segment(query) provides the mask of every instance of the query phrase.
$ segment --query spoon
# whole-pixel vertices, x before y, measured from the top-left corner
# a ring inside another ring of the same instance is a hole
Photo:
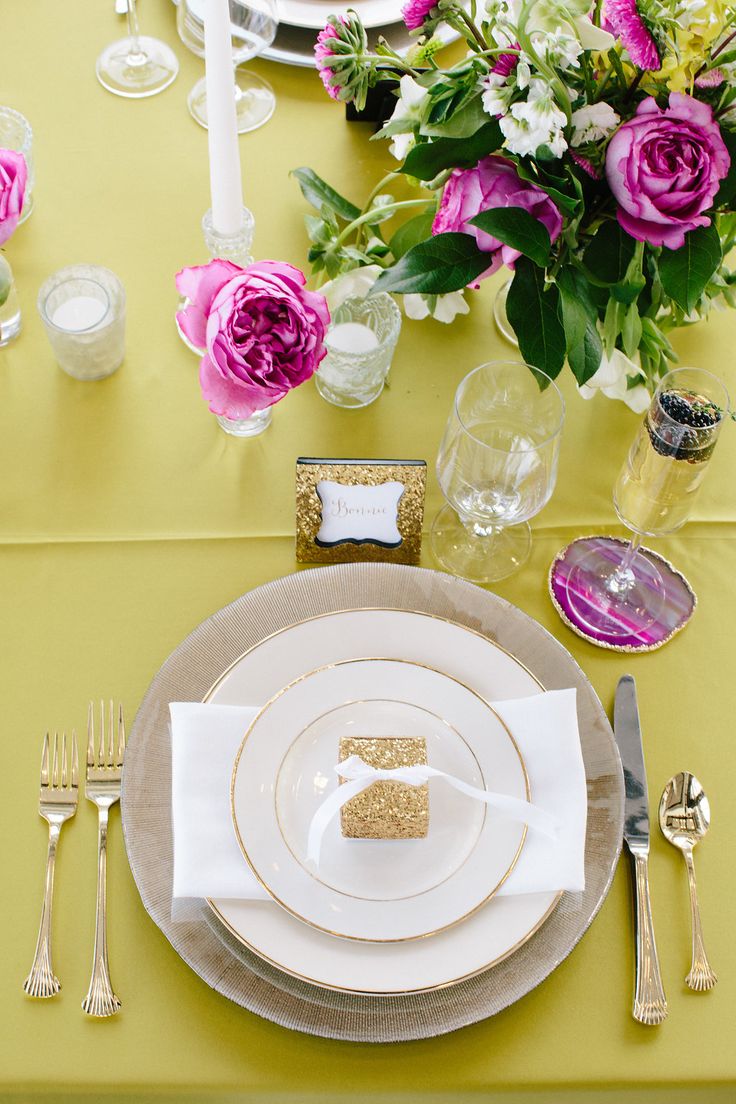
[[[693,857],[694,846],[705,836],[710,825],[710,809],[708,800],[699,781],[690,772],[680,772],[671,779],[665,787],[659,806],[659,822],[662,833],[669,842],[683,852],[688,874],[692,928],[692,966],[685,980],[689,988],[698,991],[710,990],[716,983],[718,978],[709,965],[704,945],[697,895]]]

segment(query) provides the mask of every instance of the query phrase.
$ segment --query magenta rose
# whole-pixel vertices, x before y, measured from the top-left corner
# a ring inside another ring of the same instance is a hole
[[[479,248],[490,255],[490,267],[469,286],[477,287],[480,281],[493,273],[503,264],[512,269],[520,253],[492,236],[469,224],[469,220],[484,211],[502,207],[521,207],[545,225],[553,242],[559,236],[563,221],[559,210],[550,198],[541,188],[520,178],[513,163],[500,155],[490,155],[483,159],[472,169],[454,171],[445,186],[432,229],[433,234],[453,231],[471,234],[475,237]]]
[[[415,30],[421,28],[424,22],[429,15],[432,9],[437,4],[437,0],[408,0],[401,9],[401,13],[406,26],[410,30]]]
[[[323,295],[306,290],[304,274],[286,262],[260,261],[243,268],[224,260],[213,260],[207,265],[183,269],[176,277],[177,290],[190,301],[176,317],[183,332],[195,347],[207,349],[200,366],[200,386],[211,411],[232,419],[243,419],[278,402],[292,389],[311,377],[325,354],[324,336],[331,317]]]
[[[709,226],[710,218],[704,213],[711,207],[720,183],[730,168],[730,158],[710,106],[682,93],[670,93],[668,108],[661,109],[651,96],[640,103],[635,116],[620,126],[611,139],[607,148],[605,168],[607,179],[618,205],[617,215],[620,225],[631,236],[650,245],[678,249],[683,245],[685,234],[696,227]]]
[[[27,168],[24,154],[8,149],[0,149],[0,247],[8,240],[14,231],[22,213],[27,176]]]

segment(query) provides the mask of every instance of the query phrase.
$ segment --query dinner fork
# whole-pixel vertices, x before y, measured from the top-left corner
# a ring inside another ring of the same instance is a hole
[[[50,998],[60,991],[61,985],[52,968],[51,929],[54,875],[56,852],[62,825],[76,813],[78,801],[78,758],[76,733],[72,730],[70,756],[68,760],[66,733],[62,734],[60,755],[58,732],[54,734],[53,751],[51,756],[48,732],[43,739],[40,782],[39,813],[49,824],[45,888],[38,936],[33,965],[22,987],[28,996],[39,998]]]
[[[116,1015],[122,1004],[113,991],[109,971],[107,941],[106,876],[108,818],[110,807],[120,799],[122,770],[125,747],[125,734],[122,705],[119,705],[117,717],[117,740],[114,731],[114,703],[110,700],[106,735],[104,702],[100,701],[100,723],[99,742],[95,741],[94,722],[94,702],[89,703],[86,781],[86,797],[98,808],[98,867],[95,935],[92,973],[88,991],[82,1003],[83,1010],[91,1016],[104,1017]]]

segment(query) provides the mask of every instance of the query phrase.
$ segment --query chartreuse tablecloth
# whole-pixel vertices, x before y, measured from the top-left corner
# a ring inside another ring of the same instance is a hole
[[[633,949],[629,870],[622,862],[602,911],[579,946],[544,984],[496,1018],[434,1041],[380,1047],[330,1042],[288,1032],[242,1010],[209,990],[181,961],[145,913],[126,863],[117,811],[112,816],[108,885],[110,963],[123,1008],[117,1019],[95,1023],[80,1012],[91,960],[96,869],[94,809],[84,801],[61,839],[54,912],[56,967],[65,988],[54,1002],[32,1003],[21,993],[36,938],[47,840],[36,806],[40,740],[46,728],[84,728],[87,699],[100,695],[120,697],[131,718],[157,666],[199,621],[246,590],[294,570],[294,461],[298,455],[416,457],[429,461],[428,524],[441,503],[432,465],[455,386],[469,368],[510,353],[490,325],[493,285],[473,296],[471,314],[450,326],[405,321],[388,391],[364,412],[345,412],[327,405],[309,383],[282,402],[266,435],[249,442],[225,437],[199,396],[196,362],[175,335],[173,275],[180,266],[206,260],[198,222],[208,203],[207,135],[189,118],[184,98],[203,67],[176,39],[174,6],[165,0],[140,4],[141,26],[176,46],[182,69],[172,88],[151,100],[127,101],[108,94],[94,80],[94,57],[123,28],[109,0],[3,2],[0,11],[0,101],[26,114],[35,131],[36,210],[7,245],[25,316],[22,336],[0,355],[0,610],[2,632],[0,843],[0,1101],[158,1099],[272,1102],[350,1100],[732,1101],[736,1092],[735,848],[733,715],[736,537],[736,427],[726,427],[694,518],[680,534],[655,546],[687,573],[701,600],[693,623],[662,651],[635,658],[596,650],[561,625],[546,594],[546,572],[554,552],[576,535],[614,531],[611,487],[637,425],[634,414],[602,397],[585,404],[565,380],[568,412],[556,495],[536,520],[532,559],[518,575],[494,589],[538,620],[570,649],[610,708],[616,681],[627,670],[637,675],[652,804],[671,775],[682,768],[697,772],[711,799],[713,828],[696,855],[706,940],[720,982],[711,994],[686,990],[690,934],[685,872],[681,857],[654,832],[651,859],[652,904],[671,1016],[661,1028],[645,1028],[632,1020]],[[358,203],[388,166],[389,154],[364,125],[347,124],[313,72],[257,63],[274,85],[279,105],[270,124],[241,139],[245,199],[256,215],[255,255],[305,263],[304,202],[288,170],[309,163]],[[127,356],[121,371],[103,383],[76,383],[56,367],[34,306],[39,284],[56,268],[78,261],[106,264],[121,276],[128,294]],[[736,316],[724,313],[676,338],[681,362],[714,369],[736,392]]]

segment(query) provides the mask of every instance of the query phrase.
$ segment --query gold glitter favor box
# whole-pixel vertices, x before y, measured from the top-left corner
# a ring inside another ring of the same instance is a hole
[[[341,810],[341,829],[343,837],[352,838],[397,840],[423,838],[427,835],[429,823],[429,793],[427,783],[415,787],[405,783],[381,780],[376,782],[345,804]],[[341,737],[339,744],[339,762],[355,755],[371,766],[381,769],[391,769],[428,763],[425,738],[405,737]]]

